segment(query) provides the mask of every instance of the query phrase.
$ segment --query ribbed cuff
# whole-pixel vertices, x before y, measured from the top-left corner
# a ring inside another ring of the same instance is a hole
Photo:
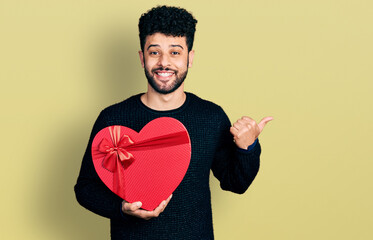
[[[258,137],[254,142],[254,143],[247,147],[249,148],[245,149],[244,149],[237,147],[237,150],[243,153],[247,153],[251,151],[256,145],[258,141]]]

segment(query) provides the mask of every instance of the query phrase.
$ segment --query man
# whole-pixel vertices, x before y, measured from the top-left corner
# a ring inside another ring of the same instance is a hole
[[[220,107],[208,101],[201,99],[193,94],[184,92],[184,81],[187,75],[188,69],[193,64],[194,50],[192,50],[196,21],[193,16],[184,9],[164,6],[160,6],[152,9],[141,16],[139,23],[141,50],[139,54],[141,63],[148,81],[148,88],[146,93],[133,96],[122,102],[111,106],[103,110],[100,114],[94,125],[86,152],[83,159],[81,169],[75,189],[77,199],[81,205],[94,212],[111,220],[111,239],[214,239],[213,232],[209,180],[210,168],[223,189],[238,193],[244,193],[255,177],[259,168],[260,145],[257,138],[266,123],[273,119],[269,117],[265,118],[258,124],[249,117],[243,117],[234,123],[232,127],[228,118]],[[165,116],[174,118],[183,123],[189,133],[192,151],[189,168],[183,180],[171,196],[166,199],[153,211],[148,211],[141,209],[141,202],[126,202],[110,191],[102,182],[96,173],[92,162],[91,147],[93,138],[101,129],[113,125],[120,125],[128,127],[138,132],[149,122],[154,119]]]

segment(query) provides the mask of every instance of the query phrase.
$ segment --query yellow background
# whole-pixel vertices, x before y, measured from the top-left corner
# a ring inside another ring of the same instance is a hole
[[[269,114],[276,119],[269,123],[260,137],[263,149],[260,172],[249,190],[242,196],[220,190],[216,180],[212,179],[213,212],[216,239],[340,239],[373,239],[372,147],[373,35],[373,2],[368,0],[327,0],[305,1],[288,0],[238,1],[148,1],[32,0],[0,0],[1,156],[1,222],[0,239],[109,239],[109,221],[84,209],[76,202],[73,189],[93,122],[101,109],[146,89],[146,81],[136,53],[139,48],[137,26],[139,15],[157,4],[165,3],[184,7],[192,12],[198,20],[195,42],[195,61],[186,81],[186,90],[217,103],[225,109],[232,122],[244,114],[259,120]]]

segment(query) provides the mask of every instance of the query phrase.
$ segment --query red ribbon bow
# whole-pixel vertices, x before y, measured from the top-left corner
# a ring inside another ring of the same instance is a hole
[[[134,159],[132,154],[125,150],[126,148],[134,143],[128,135],[123,135],[121,139],[120,134],[120,126],[110,126],[109,129],[111,140],[110,142],[106,137],[102,140],[98,147],[100,152],[107,153],[102,163],[103,167],[111,172],[115,172],[118,168],[118,164],[122,164],[126,160]]]

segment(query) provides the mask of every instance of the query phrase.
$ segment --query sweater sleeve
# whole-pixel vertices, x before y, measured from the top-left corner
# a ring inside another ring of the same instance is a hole
[[[93,139],[99,130],[103,129],[106,125],[104,119],[103,114],[101,113],[95,123],[90,137],[89,142],[82,161],[80,172],[78,177],[77,182],[74,188],[77,201],[84,207],[89,210],[97,214],[108,218],[115,219],[119,219],[123,220],[128,219],[121,212],[122,199],[118,196],[109,190],[106,186],[101,180],[95,171],[92,159],[91,152],[91,147]]]
[[[247,190],[256,176],[259,169],[261,148],[258,140],[250,151],[243,151],[237,148],[233,140],[233,138],[230,132],[230,122],[227,116],[222,109],[223,115],[222,120],[218,126],[219,136],[220,134],[216,153],[212,165],[212,171],[215,177],[220,181],[220,185],[222,189],[242,194]]]

